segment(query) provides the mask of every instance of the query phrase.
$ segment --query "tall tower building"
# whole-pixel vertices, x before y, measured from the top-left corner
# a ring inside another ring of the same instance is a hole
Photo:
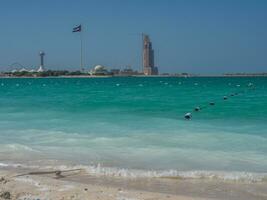
[[[154,66],[154,51],[152,47],[152,42],[150,40],[149,36],[144,34],[143,37],[143,73],[146,75],[158,75],[158,68]]]
[[[40,66],[38,70],[36,71],[41,72],[45,71],[44,68],[44,59],[45,53],[42,51],[39,52],[40,60]]]

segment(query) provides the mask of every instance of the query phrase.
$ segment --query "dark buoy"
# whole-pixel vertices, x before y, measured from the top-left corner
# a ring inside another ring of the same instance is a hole
[[[226,96],[224,96],[223,99],[226,100],[229,98]]]
[[[210,102],[210,105],[213,106],[216,104],[214,102]]]
[[[201,110],[201,108],[200,107],[196,107],[194,110],[197,112]]]
[[[233,94],[229,95],[232,97],[235,95]]]
[[[186,113],[184,117],[186,120],[191,120],[192,116],[192,114],[190,113]]]

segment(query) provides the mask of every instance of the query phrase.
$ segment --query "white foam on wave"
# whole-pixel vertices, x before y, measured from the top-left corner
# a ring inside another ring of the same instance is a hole
[[[200,179],[204,178],[213,179],[229,180],[238,181],[246,181],[255,182],[262,181],[267,178],[267,173],[263,173],[241,172],[236,172],[214,171],[189,171],[167,170],[137,170],[133,169],[113,168],[102,167],[99,165],[95,166],[89,166],[85,167],[86,171],[91,174],[98,176],[112,176],[116,177],[135,178],[181,178],[188,179],[186,178],[195,179]]]
[[[39,151],[32,148],[28,146],[16,143],[12,143],[14,144],[7,144],[3,145],[4,148],[2,149],[6,149],[5,148],[9,150],[16,151],[22,151],[20,150],[24,151],[35,152],[39,152]]]
[[[4,163],[0,163],[0,167],[8,167],[9,165]]]
[[[96,165],[91,165],[87,166],[83,165],[34,165],[16,164],[12,164],[0,163],[0,168],[7,168],[9,167],[18,168],[45,170],[64,170],[83,169],[87,173],[91,175],[98,176],[114,177],[131,178],[171,178],[194,179],[217,179],[227,181],[231,181],[254,182],[262,182],[267,180],[267,173],[245,172],[231,171],[205,171],[197,170],[189,171],[167,170],[145,170],[131,169],[111,167],[102,167],[100,164]]]
[[[14,168],[38,168],[38,166],[31,166],[23,164],[15,163],[0,163],[0,168],[11,168],[9,167]]]

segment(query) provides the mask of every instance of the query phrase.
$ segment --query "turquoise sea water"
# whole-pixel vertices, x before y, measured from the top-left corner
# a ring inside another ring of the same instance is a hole
[[[42,163],[43,166],[54,161],[86,166],[95,171],[116,173],[116,169],[133,171],[137,173],[153,172],[170,173],[167,175],[176,175],[180,172],[187,173],[204,171],[206,172],[242,173],[246,172],[260,174],[267,174],[267,78],[140,78],[132,78],[82,78],[0,79],[0,167],[13,163]],[[192,120],[188,121],[184,119],[184,113],[192,112]],[[199,113],[193,111],[196,106],[204,107]],[[208,105],[211,101],[216,102],[215,106]],[[228,100],[222,100],[225,95],[229,96]],[[239,93],[231,98],[229,94]],[[249,83],[253,83],[254,87],[248,87]]]

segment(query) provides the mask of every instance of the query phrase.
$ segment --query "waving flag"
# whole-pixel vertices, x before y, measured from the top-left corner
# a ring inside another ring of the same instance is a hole
[[[81,32],[82,30],[82,26],[80,25],[75,27],[74,27],[72,32]]]

